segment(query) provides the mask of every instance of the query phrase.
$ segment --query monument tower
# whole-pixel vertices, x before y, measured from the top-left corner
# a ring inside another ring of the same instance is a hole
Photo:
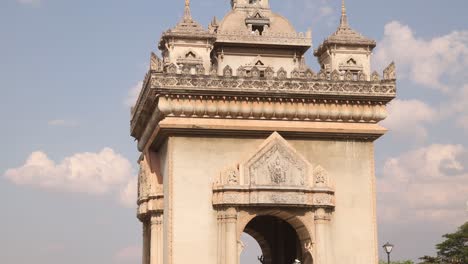
[[[287,19],[271,10],[268,0],[231,0],[232,10],[219,22],[215,17],[206,30],[191,17],[190,2],[186,0],[184,16],[175,27],[163,33],[158,47],[163,58],[151,53],[150,68],[144,80],[143,88],[132,113],[131,134],[138,142],[138,148],[141,152],[138,194],[138,217],[143,226],[143,264],[173,264],[192,263],[215,264],[238,264],[243,247],[240,237],[244,231],[257,240],[262,250],[264,264],[292,263],[297,259],[306,264],[374,264],[378,263],[375,199],[374,142],[387,131],[377,123],[386,118],[386,106],[396,95],[395,67],[393,63],[386,69],[382,78],[375,72],[371,72],[370,61],[376,42],[361,35],[349,26],[344,0],[339,28],[314,51],[321,68],[317,74],[306,65],[304,55],[312,46],[311,32],[298,33]]]

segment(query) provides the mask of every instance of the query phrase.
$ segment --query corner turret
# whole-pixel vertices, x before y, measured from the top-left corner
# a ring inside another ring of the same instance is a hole
[[[215,33],[204,28],[192,18],[189,0],[185,0],[185,5],[184,16],[180,22],[173,28],[164,32],[160,41],[159,46],[163,57],[164,71],[168,73],[205,74],[209,73],[211,66],[211,60],[210,56],[216,37]]]
[[[345,1],[342,0],[342,8],[340,24],[336,32],[329,37],[315,50],[314,54],[317,58],[322,70],[327,73],[331,73],[335,71],[343,74],[350,73],[357,78],[361,79],[370,80],[371,72],[370,63],[372,51],[376,46],[376,42],[373,40],[363,36],[349,26],[346,10]]]

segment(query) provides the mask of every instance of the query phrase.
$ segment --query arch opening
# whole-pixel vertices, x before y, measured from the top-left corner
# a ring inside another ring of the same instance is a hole
[[[266,215],[254,217],[247,225],[243,231],[246,235],[247,234],[257,242],[261,252],[257,257],[252,257],[253,252],[251,248],[246,249],[245,254],[249,254],[248,258],[241,258],[241,264],[252,264],[256,263],[271,264],[297,263],[297,261],[303,263],[303,254],[299,237],[295,229],[289,223],[278,217]],[[247,245],[247,241],[243,241]]]
[[[263,252],[257,240],[250,235],[244,232],[241,236],[242,245],[242,249],[240,257],[240,263],[250,264],[254,264],[261,263],[260,261],[263,255]]]

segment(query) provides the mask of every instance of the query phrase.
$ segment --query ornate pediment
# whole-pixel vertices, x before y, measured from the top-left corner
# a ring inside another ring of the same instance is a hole
[[[235,205],[240,206],[265,206],[322,207],[334,207],[334,191],[327,171],[320,166],[314,167],[303,157],[283,138],[276,131],[247,158],[237,164],[227,168],[221,172],[213,187],[213,206]]]
[[[309,186],[312,168],[310,164],[284,139],[276,132],[263,143],[251,157],[244,162],[240,164],[241,181],[252,186],[256,185],[265,186]]]

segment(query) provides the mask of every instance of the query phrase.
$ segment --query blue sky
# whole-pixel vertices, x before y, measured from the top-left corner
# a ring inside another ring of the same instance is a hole
[[[138,154],[135,143],[129,135],[129,105],[148,66],[150,52],[155,50],[162,31],[174,26],[183,14],[183,1],[129,0],[1,0],[0,8],[0,119],[3,123],[0,136],[0,206],[2,213],[0,228],[0,262],[20,264],[25,263],[135,263],[139,260],[141,230],[130,202]],[[468,181],[468,27],[466,16],[468,2],[464,0],[439,1],[435,0],[347,0],[349,21],[353,28],[377,41],[373,64],[379,71],[394,59],[397,64],[399,97],[390,107],[390,118],[383,124],[392,130],[376,143],[376,171],[378,179],[379,242],[383,245],[388,239],[396,245],[393,256],[398,259],[415,258],[432,252],[443,233],[451,232],[467,219]],[[341,0],[271,0],[271,8],[290,19],[298,31],[313,30],[314,47],[335,30],[338,23]],[[230,7],[228,0],[192,0],[192,14],[204,26],[215,16],[221,19]],[[310,51],[307,62],[315,70],[318,66]]]

